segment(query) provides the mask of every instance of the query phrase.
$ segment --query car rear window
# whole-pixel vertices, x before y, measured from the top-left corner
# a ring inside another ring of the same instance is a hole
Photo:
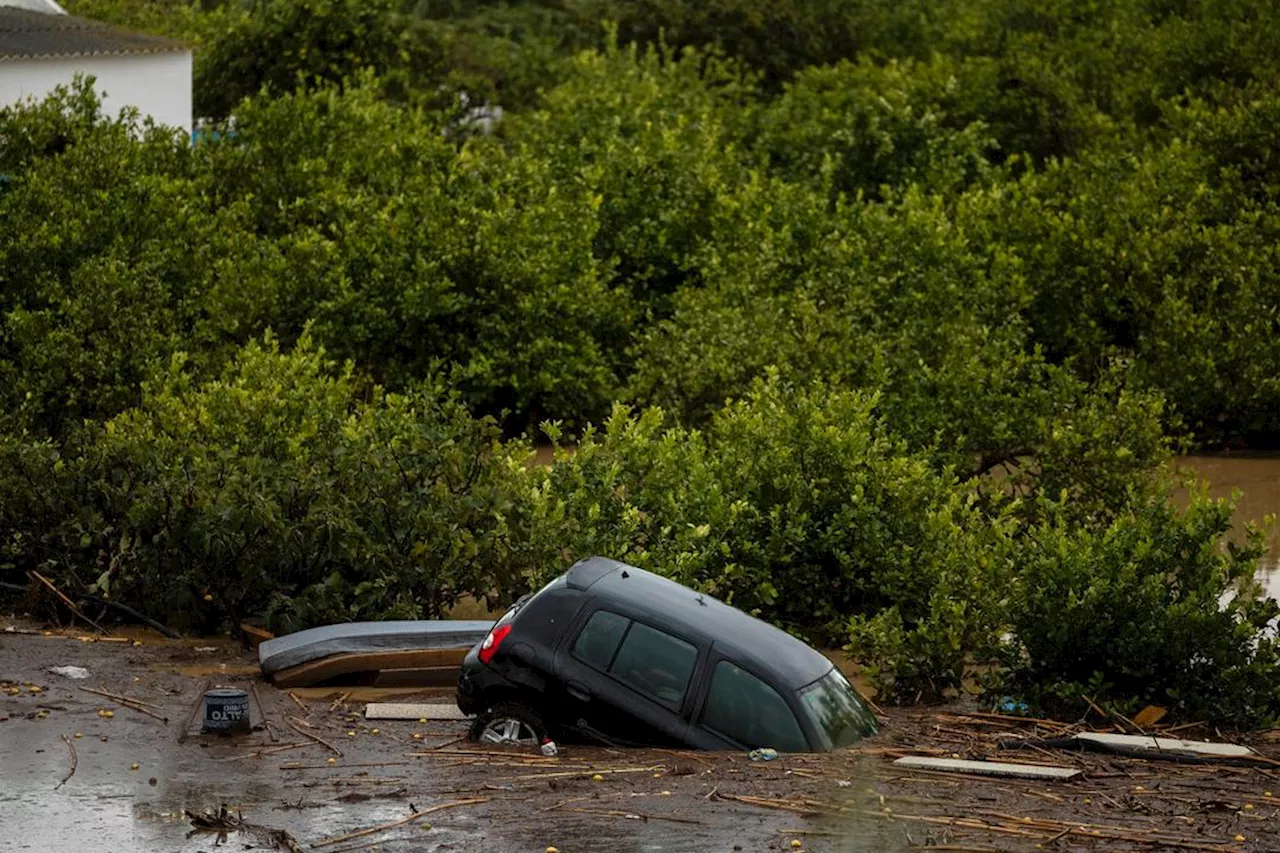
[[[515,601],[496,622],[495,626],[510,622],[533,601],[555,587],[564,585],[563,576],[552,579],[537,591],[533,593],[527,593]]]
[[[784,752],[805,752],[809,746],[793,713],[782,696],[762,680],[728,661],[721,661],[716,666],[701,723],[705,727],[747,747],[771,747]]]
[[[836,749],[850,745],[867,735],[874,734],[877,728],[874,716],[840,671],[834,667],[828,674],[799,691],[800,698],[820,730],[829,741],[829,748]]]
[[[639,622],[633,622],[616,656],[610,672],[621,681],[673,708],[678,708],[682,702],[697,659],[696,646]]]
[[[630,623],[629,619],[618,614],[603,610],[597,610],[590,618],[575,641],[572,652],[575,656],[603,670],[608,670],[618,646]]]

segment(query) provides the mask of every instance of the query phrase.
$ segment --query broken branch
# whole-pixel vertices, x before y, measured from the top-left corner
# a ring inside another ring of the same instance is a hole
[[[126,702],[141,706],[152,708],[158,707],[156,704],[132,697],[111,693],[102,689],[94,689],[82,686],[80,689],[88,692],[121,702]]]
[[[97,630],[101,634],[107,633],[101,625],[87,616],[64,594],[48,579],[35,570],[28,570],[28,576],[42,584],[48,589],[64,604],[70,609],[73,614]]]
[[[409,824],[429,814],[445,809],[487,802],[489,798],[472,798],[443,803],[421,810],[403,819],[315,842],[310,845],[313,849],[329,846]]]
[[[80,690],[111,699],[116,702],[125,707],[153,718],[159,720],[167,725],[168,721],[167,717],[162,716],[142,706],[148,703],[142,703],[138,700],[127,697],[111,694],[107,692],[81,686]]]
[[[61,738],[67,745],[69,752],[69,760],[70,764],[68,772],[54,789],[57,790],[63,786],[74,774],[76,770],[78,761],[77,753],[72,741],[64,733]]]
[[[658,815],[620,810],[577,808],[571,808],[566,811],[588,814],[607,816],[646,821],[651,820],[661,820],[689,824],[701,824],[702,822],[695,819],[663,815]]]
[[[343,756],[342,751],[332,744],[317,736],[306,731],[295,723],[293,718],[286,718],[286,724],[300,734],[324,746],[339,757]]]

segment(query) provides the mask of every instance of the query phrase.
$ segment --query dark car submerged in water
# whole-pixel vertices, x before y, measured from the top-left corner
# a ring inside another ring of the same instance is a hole
[[[536,593],[515,603],[465,659],[459,679],[457,701],[462,712],[476,715],[471,737],[484,742],[537,744],[546,738],[581,738],[612,745],[646,745],[738,750],[767,747],[783,752],[826,751],[844,747],[875,731],[875,719],[857,692],[827,658],[798,639],[724,603],[655,574],[597,556],[578,563]]]

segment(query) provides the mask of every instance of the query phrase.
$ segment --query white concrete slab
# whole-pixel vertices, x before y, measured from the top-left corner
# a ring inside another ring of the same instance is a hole
[[[455,705],[449,704],[378,703],[371,703],[366,706],[365,715],[368,720],[464,720],[469,719]]]
[[[893,762],[895,766],[910,768],[1003,777],[1063,781],[1075,778],[1081,774],[1080,769],[1042,765],[1031,765],[997,762],[926,757],[920,756],[907,756]]]
[[[1123,749],[1139,749],[1160,752],[1218,757],[1250,757],[1256,754],[1253,750],[1245,746],[1234,744],[1185,740],[1150,736],[1087,732],[1074,735],[1078,741],[1093,743],[1103,747],[1115,747]]]

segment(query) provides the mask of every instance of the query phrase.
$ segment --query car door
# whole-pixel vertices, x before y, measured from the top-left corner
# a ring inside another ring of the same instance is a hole
[[[602,607],[589,612],[557,652],[556,675],[567,695],[563,706],[568,718],[565,722],[578,727],[586,736],[621,745],[685,746],[688,727],[686,712],[695,671],[706,652],[688,637],[614,609]]]
[[[690,734],[691,741],[704,748],[752,749],[759,747],[771,747],[781,752],[806,752],[812,749],[795,709],[784,692],[777,689],[766,680],[728,656],[713,651],[708,663],[705,684]]]

